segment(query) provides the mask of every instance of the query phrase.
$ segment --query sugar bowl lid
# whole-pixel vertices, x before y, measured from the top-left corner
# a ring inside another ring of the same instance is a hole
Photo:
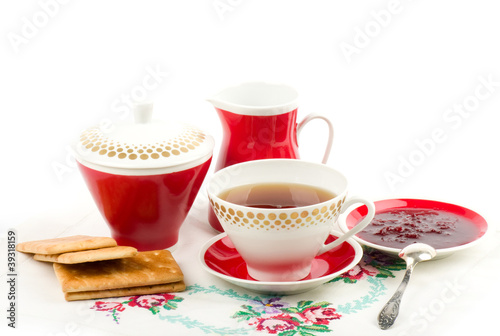
[[[168,121],[152,120],[153,103],[134,105],[134,122],[124,122],[113,124],[108,127],[92,127],[82,132],[75,146],[76,159],[82,164],[98,170],[120,169],[132,170],[167,168],[178,170],[188,169],[206,161],[212,156],[214,141],[212,137],[194,126],[176,121]]]

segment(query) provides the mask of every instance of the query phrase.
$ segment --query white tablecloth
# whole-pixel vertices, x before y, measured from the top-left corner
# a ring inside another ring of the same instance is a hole
[[[403,300],[400,315],[391,330],[381,331],[378,327],[376,318],[380,309],[395,291],[404,273],[402,260],[389,262],[385,258],[365,256],[354,270],[309,292],[287,296],[267,296],[251,292],[228,283],[207,273],[201,268],[198,258],[200,247],[217,233],[208,225],[206,217],[207,201],[201,192],[181,230],[179,243],[173,254],[184,272],[188,290],[163,296],[114,298],[73,302],[66,302],[50,263],[36,262],[25,254],[17,253],[17,303],[16,332],[33,335],[129,335],[152,334],[187,335],[320,335],[330,332],[337,335],[454,335],[494,328],[496,312],[491,302],[499,302],[500,296],[497,286],[500,273],[500,260],[496,256],[500,235],[493,226],[489,236],[477,246],[444,259],[418,264]],[[89,199],[85,199],[70,207],[36,216],[15,228],[17,242],[75,234],[110,235],[103,219]]]

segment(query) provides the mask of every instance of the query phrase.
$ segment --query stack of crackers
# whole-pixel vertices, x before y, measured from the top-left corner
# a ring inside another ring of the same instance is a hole
[[[78,235],[68,237],[18,243],[17,251],[34,254],[34,260],[53,262],[54,270],[63,290],[65,299],[70,301],[136,295],[140,295],[182,291],[186,288],[183,278],[183,273],[173,257],[168,250],[162,250],[138,252],[135,248],[126,246],[118,246],[114,239],[107,237],[95,237]]]

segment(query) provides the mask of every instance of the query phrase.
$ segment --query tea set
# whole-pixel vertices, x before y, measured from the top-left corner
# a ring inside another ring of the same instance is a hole
[[[431,208],[441,208],[461,216],[464,212],[478,233],[469,243],[444,251],[437,250],[438,258],[473,245],[486,235],[488,226],[482,217],[470,210],[440,202],[417,200],[390,200],[376,202],[348,195],[348,181],[342,173],[327,165],[333,139],[333,124],[327,117],[317,114],[310,114],[297,124],[298,92],[289,85],[264,82],[247,82],[224,89],[209,98],[221,121],[223,137],[214,172],[205,182],[209,201],[207,224],[220,233],[208,241],[200,250],[199,257],[203,269],[222,279],[250,290],[266,293],[293,294],[310,290],[353,268],[360,260],[363,254],[362,244],[396,256],[399,251],[362,240],[355,235],[366,228],[378,212],[403,204]],[[140,104],[134,108],[134,122],[123,122],[110,130],[91,128],[83,132],[74,147],[79,168],[99,210],[109,226],[112,236],[121,245],[135,246],[138,250],[174,249],[179,237],[179,230],[204,182],[211,163],[215,144],[214,138],[195,126],[175,121],[159,121],[152,118],[153,104]],[[221,197],[223,192],[234,188],[275,183],[286,185],[298,184],[327,191],[333,195],[330,199],[292,207],[275,204],[270,207],[234,203]],[[328,136],[321,164],[300,160],[298,135],[310,121],[318,118],[328,125]],[[342,232],[332,230],[337,222]]]

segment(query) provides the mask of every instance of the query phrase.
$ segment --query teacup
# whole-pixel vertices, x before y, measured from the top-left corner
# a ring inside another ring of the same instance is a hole
[[[357,197],[347,198],[348,184],[344,175],[327,165],[291,159],[265,159],[236,164],[222,169],[214,174],[207,185],[207,190],[211,205],[224,230],[247,265],[249,275],[259,281],[297,281],[306,277],[310,272],[313,259],[317,256],[336,247],[353,235],[365,228],[373,218],[376,209],[371,201]],[[258,185],[262,186],[266,184],[300,186],[323,191],[330,194],[331,198],[307,205],[275,207],[271,208],[257,205],[241,204],[224,199],[229,191]],[[366,205],[368,211],[366,217],[350,230],[334,241],[328,244],[324,244],[340,213],[344,212],[351,206],[360,203]]]

